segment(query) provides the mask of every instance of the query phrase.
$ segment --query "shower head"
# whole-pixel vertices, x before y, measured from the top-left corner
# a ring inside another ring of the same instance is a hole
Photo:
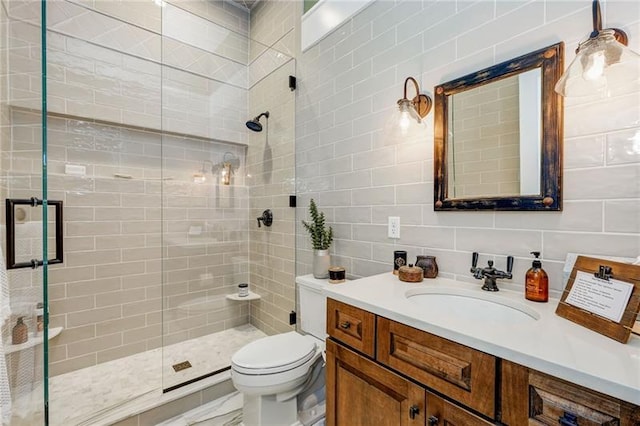
[[[257,132],[261,132],[262,130],[262,125],[259,121],[262,116],[265,116],[268,120],[269,116],[269,112],[265,111],[254,118],[253,119],[246,122],[246,126],[251,130]]]

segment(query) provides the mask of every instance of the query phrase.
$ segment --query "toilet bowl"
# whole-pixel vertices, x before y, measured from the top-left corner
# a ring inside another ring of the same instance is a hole
[[[303,335],[296,332],[290,332],[266,337],[249,343],[232,356],[231,376],[235,387],[244,394],[243,420],[244,426],[289,425],[297,424],[297,406],[296,397],[315,382],[324,372],[322,355],[325,343],[309,335]]]
[[[322,289],[326,284],[326,280],[309,279],[303,282],[297,281],[299,292],[299,308],[302,319],[301,330],[307,334],[302,334],[294,331],[262,338],[248,344],[235,353],[231,360],[231,376],[233,384],[243,395],[243,425],[248,426],[282,426],[314,424],[324,416],[324,350],[326,297],[322,295]],[[305,423],[298,421],[298,396],[303,400],[300,405]],[[314,423],[308,423],[312,417]],[[308,406],[315,403],[314,407]]]
[[[279,394],[289,393],[305,381],[311,367],[321,355],[324,348],[324,343],[308,335],[302,335],[296,332],[291,332],[283,334],[265,337],[246,345],[232,356],[232,376],[237,389],[248,395]]]

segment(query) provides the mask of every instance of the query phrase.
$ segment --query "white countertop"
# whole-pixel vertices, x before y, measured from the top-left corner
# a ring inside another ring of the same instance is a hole
[[[499,357],[629,402],[640,405],[640,337],[632,335],[627,344],[622,344],[556,315],[557,299],[552,299],[547,303],[528,302],[522,293],[506,290],[492,293],[481,290],[482,280],[475,285],[442,278],[426,279],[421,283],[404,283],[391,273],[386,273],[339,284],[325,286],[324,292],[328,297],[366,310],[376,314]],[[524,305],[527,311],[539,314],[538,321],[518,321],[507,324],[482,317],[481,307],[477,313],[467,312],[462,315],[431,315],[422,307],[404,296],[407,291],[421,288],[437,290],[442,289],[462,289],[468,292],[477,292],[478,299],[505,298],[518,305]],[[296,279],[319,281],[309,275]]]

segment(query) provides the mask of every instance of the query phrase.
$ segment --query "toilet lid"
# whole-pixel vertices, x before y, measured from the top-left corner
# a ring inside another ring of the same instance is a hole
[[[235,370],[247,374],[271,374],[289,370],[303,364],[313,357],[316,351],[316,345],[313,340],[305,337],[295,332],[291,332],[262,338],[248,344],[235,353],[232,357],[232,364]]]

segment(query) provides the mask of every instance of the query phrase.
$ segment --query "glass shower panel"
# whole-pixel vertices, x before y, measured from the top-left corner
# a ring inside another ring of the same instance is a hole
[[[249,305],[231,302],[225,296],[237,291],[237,284],[248,281],[248,259],[249,195],[245,180],[247,96],[247,63],[248,35],[223,21],[232,15],[217,15],[214,10],[186,9],[167,4],[163,11],[162,68],[163,164],[163,327],[163,388],[167,391],[228,368],[235,345],[253,338],[253,329],[243,332],[249,321]]]
[[[64,263],[50,266],[49,290],[51,327],[62,328],[60,335],[50,340],[50,419],[52,425],[109,424],[119,419],[115,413],[137,412],[137,406],[161,395],[161,269],[162,257],[161,234],[161,156],[162,144],[160,100],[160,40],[162,6],[152,1],[112,1],[78,2],[62,0],[48,2],[47,30],[49,107],[48,122],[49,198],[65,201]]]
[[[13,1],[0,0],[0,51],[2,55],[0,62],[0,191],[3,200],[27,200],[33,197],[43,200],[42,171],[43,160],[42,139],[42,43],[41,2],[36,0]],[[0,344],[0,417],[2,424],[21,425],[43,424],[45,420],[46,377],[44,343],[46,334],[43,313],[46,308],[43,292],[44,268],[7,269],[7,233],[6,210],[2,209],[1,229],[2,251],[0,255],[0,323],[2,330],[2,340]],[[25,204],[14,207],[13,248],[13,264],[43,259],[43,223],[42,206]]]
[[[284,245],[294,241],[293,229],[287,234],[282,227],[288,220],[293,223],[293,211],[288,206],[288,195],[293,193],[293,93],[288,86],[288,75],[293,74],[293,62],[290,56],[250,39],[247,29],[239,28],[215,13],[167,4],[163,11],[162,63],[163,175],[163,388],[167,391],[229,369],[231,357],[240,347],[265,335],[265,329],[254,326],[250,311],[260,304],[277,308],[266,315],[277,315],[284,325],[284,293],[291,298],[290,311],[295,308],[295,293],[286,287],[293,286],[293,249],[290,253],[291,283],[278,283],[288,276],[282,270],[289,260],[278,258]],[[239,283],[253,283],[250,276],[254,263],[252,256],[267,246],[276,250],[267,260],[260,254],[256,266],[271,268],[267,280],[259,279],[269,300],[266,304],[254,293],[247,299],[236,297]],[[267,118],[262,117],[263,131],[259,133],[250,132],[244,124],[267,108],[276,112],[275,127],[270,127]],[[256,219],[266,209],[276,209],[275,227],[261,227],[263,234],[252,237],[258,223]],[[260,241],[266,234],[275,240],[270,245]],[[251,186],[257,182],[267,191],[262,193]],[[254,105],[250,99],[252,89],[257,97]],[[274,327],[275,332],[283,331],[288,325]],[[261,202],[256,204],[251,198],[256,195]],[[289,147],[286,154],[281,149],[286,143]],[[276,147],[277,157],[270,157]],[[249,171],[250,163],[256,175]],[[289,166],[291,173],[282,171]]]

